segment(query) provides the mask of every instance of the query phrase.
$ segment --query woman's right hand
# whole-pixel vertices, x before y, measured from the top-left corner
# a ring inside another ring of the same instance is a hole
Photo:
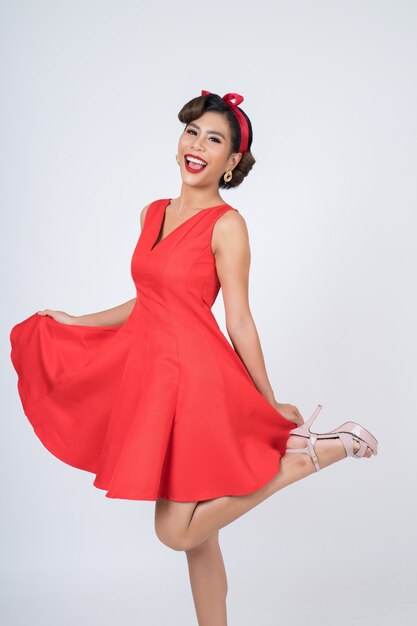
[[[52,318],[59,323],[64,324],[71,325],[75,323],[76,317],[69,314],[63,311],[55,310],[45,309],[41,311],[37,311],[38,314],[43,316],[48,315]]]

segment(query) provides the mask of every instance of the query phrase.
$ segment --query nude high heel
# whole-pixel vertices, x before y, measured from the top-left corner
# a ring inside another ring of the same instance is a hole
[[[321,469],[314,447],[317,440],[322,439],[339,438],[342,442],[346,452],[346,456],[351,456],[354,458],[362,458],[364,455],[368,446],[372,451],[374,455],[377,455],[378,442],[374,436],[367,430],[357,423],[350,421],[345,422],[331,431],[323,433],[314,433],[309,429],[322,408],[322,404],[318,404],[315,410],[307,422],[290,431],[290,434],[298,435],[307,438],[307,446],[302,448],[287,448],[285,453],[304,453],[310,456],[317,472]],[[354,453],[354,440],[358,441],[360,448]]]

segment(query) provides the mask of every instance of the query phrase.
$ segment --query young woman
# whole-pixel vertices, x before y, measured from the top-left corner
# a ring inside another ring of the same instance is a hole
[[[51,453],[72,466],[95,473],[94,486],[107,491],[106,497],[155,501],[155,528],[158,538],[169,547],[186,553],[199,626],[226,624],[227,581],[218,538],[220,530],[287,485],[349,456],[360,458],[377,454],[377,441],[364,427],[348,421],[328,433],[311,433],[310,427],[321,408],[319,404],[306,424],[296,406],[277,401],[267,375],[260,342],[248,302],[250,251],[246,222],[240,213],[220,196],[219,190],[239,186],[256,162],[251,153],[252,124],[239,105],[244,98],[233,92],[222,97],[204,90],[183,107],[178,116],[185,126],[179,140],[177,157],[182,181],[180,197],[156,199],[140,211],[141,233],[132,256],[131,272],[138,296],[110,310],[77,317],[51,309],[37,312],[11,329],[11,358],[18,375],[18,388],[23,408],[40,440]],[[233,347],[222,334],[211,311],[221,286],[225,306],[227,330]]]

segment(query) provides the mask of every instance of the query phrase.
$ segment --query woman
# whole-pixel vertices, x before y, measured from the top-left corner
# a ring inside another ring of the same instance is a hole
[[[56,456],[70,465],[96,474],[94,486],[107,490],[106,497],[155,501],[155,528],[158,538],[172,549],[186,552],[199,625],[226,624],[226,576],[218,539],[218,531],[282,488],[347,456],[368,457],[377,453],[377,441],[366,429],[350,421],[328,433],[312,434],[309,428],[321,408],[320,404],[306,424],[296,406],[277,401],[267,375],[260,343],[248,302],[250,251],[245,220],[235,208],[224,202],[218,191],[240,185],[253,166],[251,121],[238,106],[244,98],[231,92],[222,97],[205,91],[184,106],[177,117],[186,125],[179,139],[177,160],[182,178],[181,196],[151,202],[140,211],[141,233],[132,257],[131,270],[138,297],[112,309],[79,317],[48,309],[36,313],[11,329],[11,357],[19,377],[18,388],[24,410],[41,442]],[[227,328],[233,347],[221,332],[210,310],[221,286],[225,307]]]

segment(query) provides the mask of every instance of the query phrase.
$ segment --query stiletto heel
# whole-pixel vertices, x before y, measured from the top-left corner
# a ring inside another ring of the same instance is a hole
[[[307,446],[302,448],[287,448],[285,453],[302,453],[307,454],[311,457],[316,471],[321,470],[315,450],[315,444],[318,439],[328,439],[338,437],[344,446],[346,452],[346,456],[351,456],[354,458],[362,458],[365,454],[368,446],[374,455],[377,455],[378,443],[375,437],[366,429],[355,422],[349,421],[344,423],[332,430],[324,433],[316,433],[311,431],[311,426],[324,405],[318,404],[310,418],[303,424],[290,431],[290,435],[294,434],[300,436],[307,438]],[[354,443],[355,439],[360,445],[360,448],[354,453]]]

